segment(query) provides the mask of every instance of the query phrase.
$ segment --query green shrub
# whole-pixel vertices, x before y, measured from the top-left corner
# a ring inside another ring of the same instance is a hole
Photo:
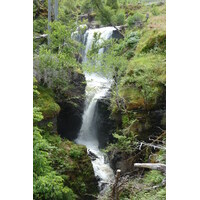
[[[138,12],[134,14],[135,15],[130,16],[127,18],[127,22],[129,26],[130,27],[131,27],[137,23],[142,23],[144,19],[144,15]]]
[[[126,44],[128,47],[131,47],[135,49],[138,42],[139,42],[140,38],[137,32],[133,32],[127,37]]]
[[[120,134],[114,133],[113,136],[117,141],[113,144],[109,144],[106,149],[105,152],[109,152],[115,150],[119,150],[123,152],[130,153],[134,152],[135,150],[135,148],[133,147],[136,143],[136,140],[134,135],[130,136],[131,137]]]
[[[160,189],[157,193],[157,199],[164,200],[166,199],[166,188],[162,188],[164,189]]]
[[[112,9],[117,10],[119,7],[117,0],[107,0],[106,3],[106,5],[110,7]]]
[[[54,200],[75,200],[76,198],[75,194],[73,192],[70,188],[66,187],[64,187],[63,182],[63,180],[61,176],[57,176],[54,171],[49,173],[43,176],[39,176],[34,182],[33,188],[34,194],[33,192],[34,199],[41,200],[45,199]]]
[[[72,146],[71,150],[70,148],[69,156],[72,158],[78,159],[82,157],[83,156],[83,152],[81,148],[80,147]]]
[[[160,12],[157,6],[153,5],[152,7],[152,11],[151,11],[154,16],[158,16],[160,13]]]
[[[34,33],[36,33],[43,34],[47,28],[48,23],[47,19],[43,19],[39,18],[41,19],[37,19],[33,21],[33,29]]]
[[[135,50],[140,39],[140,37],[138,33],[136,32],[132,32],[124,38],[125,39],[121,41],[116,50],[119,54],[124,54],[124,56],[128,59],[132,58],[135,54],[134,55],[134,50]]]
[[[145,173],[144,183],[148,184],[149,185],[154,185],[159,184],[163,181],[164,177],[162,173],[159,171],[155,170],[151,170],[151,171],[146,174]]]

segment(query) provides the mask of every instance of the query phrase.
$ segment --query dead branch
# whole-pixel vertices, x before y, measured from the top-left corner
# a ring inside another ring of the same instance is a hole
[[[35,36],[34,39],[36,39],[47,38],[48,36],[48,34],[42,34],[44,35]]]
[[[136,157],[140,155],[140,154],[146,150],[146,148],[142,149],[141,149],[139,153],[138,153],[132,157],[129,158],[128,161],[132,161],[135,160]],[[152,140],[152,143],[149,144],[152,144],[156,142],[160,140],[158,139],[161,139],[165,134],[166,136],[166,132],[165,130],[162,134],[155,139]],[[139,146],[139,148],[140,148],[140,147]]]
[[[116,173],[115,179],[115,183],[113,184],[112,195],[112,199],[115,200],[119,200],[119,196],[118,185],[121,171],[119,168]]]
[[[166,165],[165,164],[157,163],[136,163],[135,162],[134,167],[142,168],[146,168],[154,170],[158,170],[162,172],[166,173]]]

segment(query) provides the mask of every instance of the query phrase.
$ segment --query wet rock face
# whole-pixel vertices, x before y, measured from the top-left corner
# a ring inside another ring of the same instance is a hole
[[[149,137],[153,136],[154,137],[160,135],[161,131],[166,129],[165,118],[166,113],[165,109],[160,109],[160,110],[144,111],[143,111],[136,113],[137,120],[130,128],[130,130],[137,133],[138,134],[138,138],[140,141],[144,141],[148,142],[149,141]]]
[[[154,139],[158,137],[162,132],[162,130],[166,130],[166,117],[165,100],[165,96],[163,96],[161,100],[154,109],[150,110],[139,109],[135,110],[134,111],[134,118],[138,120],[137,121],[128,127],[130,132],[131,131],[138,134],[137,139],[141,141],[150,142],[149,139]],[[139,149],[135,152],[132,154],[128,154],[125,152],[121,151],[118,149],[113,149],[115,150],[109,152],[108,155],[109,160],[110,164],[114,171],[118,170],[116,169],[121,169],[122,174],[124,174],[127,172],[132,172],[136,173],[137,169],[133,169],[133,166],[135,162],[141,162],[145,157],[145,151],[141,154],[137,154],[139,153]],[[118,127],[120,127],[119,125],[118,123]]]
[[[63,103],[65,104],[60,104],[61,108],[61,111],[58,117],[57,124],[58,128],[58,132],[61,136],[62,138],[66,138],[70,140],[74,140],[77,136],[81,126],[82,120],[82,110],[79,109],[75,107],[71,104]]]
[[[118,169],[120,169],[122,174],[126,173],[127,171],[131,171],[132,166],[131,163],[130,161],[129,163],[128,156],[126,154],[116,150],[117,151],[110,152],[109,151],[108,156],[110,163],[110,165],[115,172]]]
[[[97,103],[97,107],[96,109],[95,116],[97,131],[97,135],[99,143],[99,148],[103,148],[108,144],[106,143],[111,142],[113,141],[113,137],[112,134],[116,128],[115,121],[114,122],[111,118],[110,120],[110,112],[109,108],[110,102],[110,94],[108,94],[105,98],[99,99]]]
[[[123,36],[118,30],[114,30],[112,36],[112,38],[118,39],[122,39],[123,37]]]
[[[50,133],[55,134],[57,133],[57,117],[53,117],[55,118],[48,119],[44,119],[38,123],[38,126],[45,130],[49,131]]]
[[[84,110],[85,92],[85,86],[86,86],[85,82],[85,78],[83,74],[79,73],[72,73],[70,80],[70,89],[66,91],[65,95],[60,99],[58,101],[60,102],[58,102],[61,108],[61,110],[58,117],[57,122],[58,133],[62,136],[60,137],[66,138],[70,140],[74,140],[76,138],[81,127],[82,121],[82,115]]]

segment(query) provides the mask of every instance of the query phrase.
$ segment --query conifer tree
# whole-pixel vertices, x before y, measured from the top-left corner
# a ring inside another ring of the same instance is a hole
[[[106,5],[110,7],[115,10],[117,10],[119,8],[117,0],[107,0],[106,3]]]
[[[51,16],[51,0],[48,0],[48,32],[50,32],[50,28]],[[50,40],[49,35],[48,37],[48,46],[50,42]]]

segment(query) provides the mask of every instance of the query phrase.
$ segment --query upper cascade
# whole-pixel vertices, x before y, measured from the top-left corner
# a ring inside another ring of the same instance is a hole
[[[90,50],[92,46],[94,39],[94,33],[100,34],[100,40],[97,42],[100,44],[105,40],[107,40],[111,38],[114,30],[117,30],[113,27],[102,27],[104,28],[89,29],[84,33],[84,37],[83,44],[85,45],[85,49],[83,53],[83,62],[86,62],[87,60],[87,54],[88,50]],[[99,54],[103,53],[103,48],[99,50]]]

